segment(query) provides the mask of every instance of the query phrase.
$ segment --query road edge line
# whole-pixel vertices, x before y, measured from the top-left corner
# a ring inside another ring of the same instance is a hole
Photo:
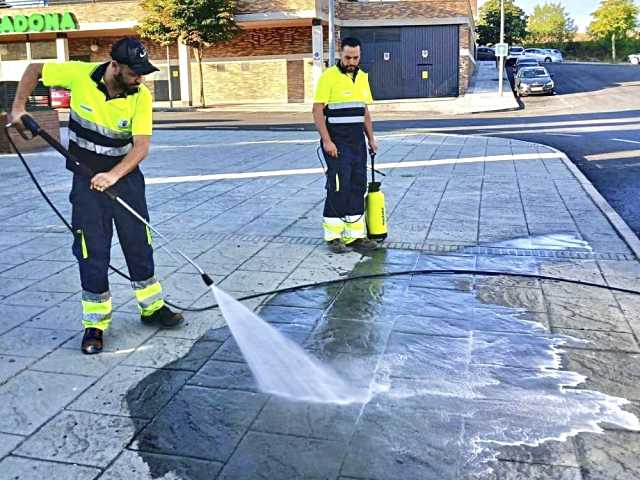
[[[564,164],[571,172],[578,181],[582,187],[599,209],[605,216],[614,229],[632,251],[637,261],[640,261],[640,240],[628,225],[599,192],[590,181],[571,160],[564,152],[554,147],[543,145],[546,147],[558,153]]]

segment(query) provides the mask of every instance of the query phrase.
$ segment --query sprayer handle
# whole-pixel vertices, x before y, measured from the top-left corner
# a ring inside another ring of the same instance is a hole
[[[41,129],[37,122],[29,115],[25,113],[20,119],[24,126],[31,132],[34,137],[40,134]]]

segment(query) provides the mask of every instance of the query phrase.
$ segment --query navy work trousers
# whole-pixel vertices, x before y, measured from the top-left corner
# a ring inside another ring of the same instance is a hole
[[[146,227],[119,204],[109,198],[103,193],[90,189],[90,178],[75,173],[73,179],[73,184],[70,196],[72,207],[72,225],[74,232],[73,254],[79,261],[81,282],[83,290],[97,294],[109,291],[108,271],[114,223],[132,281],[144,281],[154,276],[153,250],[151,244],[151,236]],[[139,169],[135,170],[117,182],[114,188],[122,199],[147,220],[149,219],[145,195],[145,186],[143,174]]]
[[[327,196],[324,207],[323,217],[344,217],[352,215],[363,215],[365,207],[364,197],[367,186],[367,152],[365,139],[362,133],[353,141],[345,141],[338,138],[332,139],[338,148],[338,157],[331,157],[322,149],[327,166]]]

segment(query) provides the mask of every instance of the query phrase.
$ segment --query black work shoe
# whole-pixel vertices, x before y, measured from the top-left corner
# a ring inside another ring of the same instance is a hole
[[[171,311],[165,304],[162,307],[152,314],[147,316],[141,316],[141,320],[144,324],[157,325],[163,328],[172,328],[178,326],[183,322],[184,318],[181,313]]]
[[[95,328],[85,328],[83,337],[81,345],[81,349],[84,354],[95,354],[100,353],[103,349],[103,331],[99,329]]]
[[[335,239],[333,240],[327,242],[327,243],[329,250],[333,253],[340,254],[349,252],[351,250],[339,239]]]
[[[346,245],[349,247],[358,252],[366,252],[378,249],[380,245],[376,241],[365,238],[359,238]]]

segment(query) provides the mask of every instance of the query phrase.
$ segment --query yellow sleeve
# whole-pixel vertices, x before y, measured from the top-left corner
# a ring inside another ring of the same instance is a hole
[[[91,68],[94,66],[85,62],[71,61],[68,62],[56,63],[46,63],[43,65],[42,76],[42,83],[46,86],[52,87],[50,86],[62,87],[71,90],[73,86],[73,79],[85,74],[88,75]]]
[[[319,103],[328,104],[330,98],[332,85],[331,78],[329,70],[326,70],[321,76],[317,87],[314,99],[314,103]]]
[[[132,135],[152,135],[152,99],[151,94],[147,87],[143,85],[140,85],[136,107],[132,120]]]
[[[373,98],[368,77],[368,73],[366,77],[366,89],[364,103],[368,105],[373,103]]]

